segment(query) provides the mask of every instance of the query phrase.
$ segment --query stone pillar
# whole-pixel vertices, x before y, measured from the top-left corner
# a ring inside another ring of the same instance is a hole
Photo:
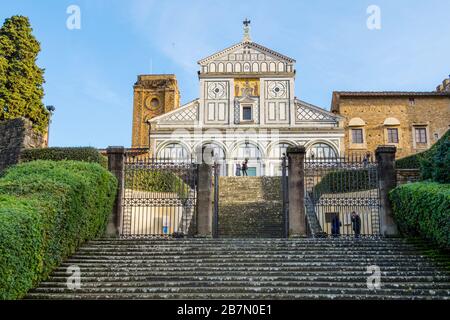
[[[197,207],[197,232],[198,236],[208,237],[212,237],[213,218],[212,213],[212,166],[206,163],[200,163],[198,170],[198,184]]]
[[[108,164],[108,170],[117,178],[118,182],[118,186],[117,193],[114,205],[112,214],[110,216],[107,227],[106,235],[116,237],[120,235],[121,226],[122,222],[122,201],[124,189],[124,159],[125,151],[124,147],[111,147],[111,146],[107,148]]]
[[[304,194],[305,196],[304,183],[305,176],[304,167],[304,163],[306,151],[302,145],[301,147],[290,147],[287,149],[288,165],[288,186],[289,208],[289,237],[299,237],[307,236],[305,213]]]
[[[397,182],[396,181],[395,160],[396,146],[379,146],[375,152],[378,165],[378,174],[380,194],[380,220],[381,234],[384,236],[394,236],[398,235],[398,230],[393,217],[392,207],[388,196],[390,191],[396,187]]]

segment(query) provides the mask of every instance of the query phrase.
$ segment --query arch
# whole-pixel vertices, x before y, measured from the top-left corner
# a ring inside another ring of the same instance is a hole
[[[386,126],[393,126],[400,125],[400,121],[398,119],[391,117],[385,119],[384,124]]]
[[[267,72],[268,70],[268,66],[266,62],[262,62],[264,63],[261,63],[261,72]]]
[[[254,62],[252,66],[252,71],[255,72],[259,72],[259,64],[255,62]]]
[[[191,154],[191,150],[189,146],[177,140],[169,141],[162,144],[157,147],[156,154],[158,158],[163,158],[175,160],[186,160],[190,159]]]
[[[360,118],[358,117],[354,117],[356,118],[352,118],[349,122],[348,126],[365,126],[366,124],[366,122]]]
[[[276,66],[275,62],[270,62],[269,67],[269,71],[272,72],[276,72]]]
[[[235,72],[241,72],[241,64],[239,63],[235,63],[235,64],[234,68]]]
[[[284,72],[285,70],[285,64],[283,62],[279,62],[278,65],[278,71],[280,72]]]
[[[293,147],[297,144],[293,141],[285,140],[281,140],[279,141],[272,142],[267,146],[266,153],[268,156],[268,158],[275,159],[281,159],[282,155],[282,154],[286,152],[286,150],[283,150],[285,145],[288,146]],[[280,151],[280,146],[284,146],[281,149]]]
[[[222,72],[223,74],[224,70],[224,64],[223,63],[219,63],[218,66],[218,72]]]
[[[251,66],[250,63],[246,62],[247,63],[244,63],[243,67],[243,71],[246,72],[252,72]]]
[[[336,147],[331,143],[327,141],[323,141],[319,140],[321,141],[314,141],[314,142],[309,144],[309,145],[306,149],[306,156],[312,158],[312,157],[320,159],[321,158],[326,158],[324,159],[331,158],[331,159],[338,158],[339,154]]]
[[[232,62],[231,64],[230,62],[226,64],[226,72],[233,72],[233,67]]]
[[[233,172],[239,171],[236,169],[237,165],[244,161],[246,158],[248,161],[249,175],[254,175],[261,176],[265,174],[264,170],[265,156],[264,150],[260,144],[256,142],[252,141],[242,141],[242,140],[235,143],[232,151],[230,160],[231,160]]]
[[[216,67],[215,63],[210,63],[209,66],[209,72],[214,73],[212,72],[216,72]]]

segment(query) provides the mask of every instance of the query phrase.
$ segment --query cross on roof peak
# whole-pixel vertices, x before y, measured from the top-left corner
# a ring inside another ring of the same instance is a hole
[[[250,20],[246,18],[243,22],[244,28],[244,35],[242,43],[243,42],[253,42],[251,41],[250,32],[250,25],[251,21]]]

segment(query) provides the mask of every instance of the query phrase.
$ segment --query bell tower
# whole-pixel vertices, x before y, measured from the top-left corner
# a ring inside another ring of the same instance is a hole
[[[178,108],[180,104],[180,95],[176,76],[172,74],[167,74],[163,75],[139,75],[134,87],[133,117],[132,140],[132,148],[141,148],[148,147],[149,142],[148,132],[149,134],[149,126],[147,121],[153,118]]]

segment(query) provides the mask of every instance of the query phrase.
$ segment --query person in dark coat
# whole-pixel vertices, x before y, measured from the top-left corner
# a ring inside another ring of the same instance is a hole
[[[342,225],[340,221],[339,216],[336,214],[334,214],[332,220],[331,225],[332,223],[332,236],[335,237],[339,236],[340,234],[340,228]]]
[[[242,170],[243,176],[248,176],[247,172],[248,166],[248,159],[245,159],[245,160],[242,165]]]
[[[360,237],[361,229],[361,220],[359,215],[354,211],[353,211],[351,215],[351,220],[353,229],[355,236],[355,238],[359,238]]]
[[[241,165],[242,164],[238,163],[236,165],[236,170],[235,175],[237,176],[241,176]]]

